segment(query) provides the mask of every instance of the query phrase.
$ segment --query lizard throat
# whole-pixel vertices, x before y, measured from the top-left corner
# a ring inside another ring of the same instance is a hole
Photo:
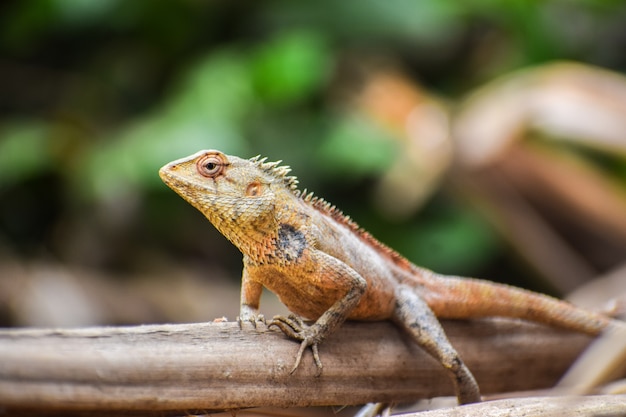
[[[256,264],[263,264],[273,257],[272,255],[276,250],[276,243],[278,239],[277,226],[267,219],[262,219],[258,218],[250,219],[245,216],[230,216],[226,213],[210,210],[202,210],[203,214],[216,228],[221,233],[232,243],[236,246],[245,257]]]

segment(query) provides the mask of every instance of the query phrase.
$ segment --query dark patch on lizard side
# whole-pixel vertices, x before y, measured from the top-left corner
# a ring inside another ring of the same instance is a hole
[[[376,239],[370,234],[361,228],[349,217],[345,215],[338,209],[319,197],[315,197],[312,193],[306,193],[297,189],[298,182],[296,177],[286,175],[292,170],[286,166],[281,167],[276,163],[269,163],[265,162],[265,158],[262,159],[258,156],[248,160],[257,166],[261,170],[275,178],[282,181],[286,188],[292,192],[296,197],[300,198],[312,207],[322,213],[328,216],[340,224],[345,226],[364,242],[372,247],[400,268],[406,271],[415,271],[414,265],[401,255],[396,252]],[[424,273],[421,269],[418,273]]]
[[[292,225],[283,223],[279,225],[278,236],[276,243],[277,252],[279,253],[279,257],[289,262],[295,261],[301,257],[307,243],[305,235],[301,232],[295,229]]]

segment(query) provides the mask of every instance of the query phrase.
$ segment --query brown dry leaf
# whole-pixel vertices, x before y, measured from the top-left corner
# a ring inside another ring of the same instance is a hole
[[[626,369],[626,323],[617,323],[612,327],[608,329],[590,345],[571,367],[555,387],[557,391],[563,391],[568,394],[587,394],[597,387],[618,376]]]
[[[626,155],[626,77],[609,71],[580,64],[561,62],[518,71],[489,83],[468,97],[454,117],[453,132],[459,163],[454,179],[461,189],[470,184],[465,194],[479,206],[501,234],[528,264],[562,293],[567,293],[623,260],[626,255],[626,188],[615,177],[588,161],[560,147],[558,141],[567,142],[602,151],[618,160]],[[540,136],[549,146],[537,144],[530,139]]]
[[[467,98],[454,119],[454,136],[458,153],[463,163],[473,166],[484,165],[501,157],[503,152],[515,142],[526,138],[526,132],[535,131],[616,154],[626,155],[626,138],[623,133],[626,129],[626,77],[610,71],[578,63],[560,62],[514,72],[489,83],[472,94]]]
[[[626,414],[626,395],[605,396],[573,397],[538,397],[507,399],[466,405],[465,406],[404,415],[407,417],[446,417],[453,416],[476,417],[488,416],[495,417],[515,417],[522,416],[545,417],[570,417],[574,416],[581,417],[616,416]]]
[[[382,177],[376,187],[374,200],[383,213],[394,219],[405,218],[415,212],[431,195],[435,191],[451,164],[453,151],[450,135],[448,110],[442,100],[422,89],[420,85],[397,70],[381,69],[368,71],[362,87],[352,98],[353,105],[360,111],[389,131],[401,144],[402,151],[392,165]]]

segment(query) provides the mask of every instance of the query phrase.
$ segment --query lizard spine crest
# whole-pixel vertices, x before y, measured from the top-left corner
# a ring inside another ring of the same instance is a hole
[[[273,162],[267,162],[267,157],[260,158],[262,157],[258,155],[248,160],[262,171],[278,179],[283,181],[286,187],[294,192],[297,191],[298,182],[297,177],[288,175],[291,171],[290,166],[284,165],[280,167],[281,160]]]
[[[248,160],[253,163],[261,170],[284,182],[285,185],[296,197],[301,199],[315,209],[323,214],[328,216],[338,223],[346,227],[353,232],[361,239],[385,256],[401,268],[407,270],[413,269],[413,265],[409,261],[394,250],[377,240],[368,232],[362,228],[347,215],[346,215],[334,205],[319,197],[315,196],[313,192],[309,192],[305,189],[301,191],[297,188],[298,182],[297,177],[288,175],[291,171],[290,166],[280,166],[281,160],[274,162],[266,162],[268,158],[258,155]]]

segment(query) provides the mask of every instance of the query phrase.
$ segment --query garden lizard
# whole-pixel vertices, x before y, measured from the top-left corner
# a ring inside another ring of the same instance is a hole
[[[304,351],[310,346],[317,366],[321,372],[318,345],[346,320],[378,321],[391,320],[410,335],[414,341],[438,361],[452,378],[459,404],[481,401],[479,388],[473,376],[445,335],[438,318],[463,319],[490,316],[519,318],[597,335],[611,324],[611,319],[548,296],[509,286],[482,280],[440,275],[415,265],[373,237],[335,207],[324,200],[297,188],[298,180],[289,174],[291,168],[257,157],[244,159],[214,150],[203,150],[191,156],[174,161],[161,168],[160,176],[167,185],[205,215],[212,224],[243,253],[243,269],[239,321],[255,321],[260,318],[259,305],[263,286],[275,293],[288,309],[297,316],[276,316],[268,325],[279,327],[288,337],[301,341],[292,372],[297,368]],[[305,324],[300,318],[316,321],[311,325]]]

